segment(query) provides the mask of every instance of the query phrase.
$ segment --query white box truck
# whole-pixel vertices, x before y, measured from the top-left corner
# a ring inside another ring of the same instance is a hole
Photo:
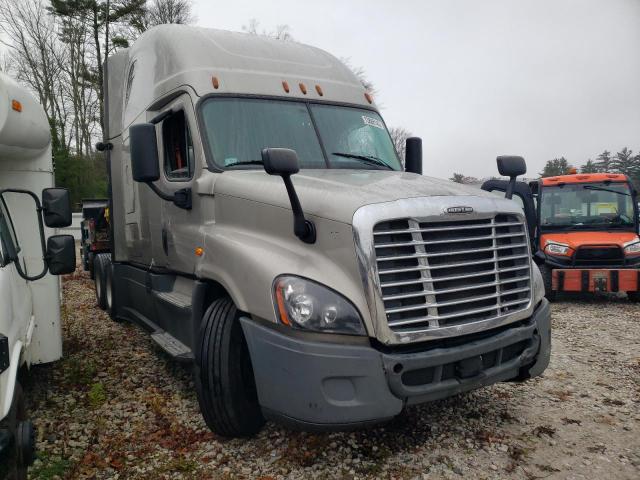
[[[210,428],[229,437],[254,434],[268,417],[308,429],[348,428],[393,418],[409,405],[433,400],[501,381],[529,378],[543,373],[550,356],[550,316],[540,274],[532,259],[524,213],[517,203],[474,188],[423,176],[420,139],[408,141],[405,172],[374,101],[348,67],[327,52],[302,44],[210,29],[165,25],[148,30],[131,47],[109,58],[107,141],[99,146],[109,157],[111,253],[96,256],[94,269],[98,302],[116,319],[136,322],[149,330],[153,339],[173,357],[193,364],[200,408]],[[514,178],[526,171],[520,157],[500,158],[500,172]]]
[[[75,245],[72,235],[50,235],[52,228],[67,226],[72,222],[69,195],[65,189],[54,188],[54,177],[51,152],[49,124],[42,108],[30,94],[5,75],[0,74],[0,478],[26,478],[26,471],[34,456],[34,432],[25,410],[24,395],[19,382],[20,367],[56,361],[63,354],[60,321],[60,299],[59,280],[55,275],[72,272],[75,268]],[[41,198],[34,192],[42,192]]]

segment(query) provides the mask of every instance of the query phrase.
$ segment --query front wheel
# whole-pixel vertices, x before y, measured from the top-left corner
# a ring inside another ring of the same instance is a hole
[[[253,435],[261,429],[265,422],[258,400],[254,376],[247,344],[240,324],[238,311],[230,298],[222,298],[214,301],[204,315],[202,323],[199,360],[195,368],[195,377],[199,402],[202,414],[208,426],[213,432],[226,437],[244,437]]]
[[[552,288],[552,269],[544,264],[538,266],[542,276],[545,289],[545,297],[551,302],[556,299],[556,292]]]
[[[25,426],[31,423],[27,421],[25,404],[21,386],[16,382],[13,399],[8,415],[0,423],[0,428],[10,431],[13,436],[12,447],[5,454],[5,458],[0,458],[0,478],[8,480],[27,480],[27,468],[33,461],[33,453],[32,448],[24,448],[27,446],[22,434]]]

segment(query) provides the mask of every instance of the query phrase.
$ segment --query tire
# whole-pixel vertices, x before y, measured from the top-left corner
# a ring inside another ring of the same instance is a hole
[[[538,266],[542,276],[545,289],[545,297],[551,302],[556,299],[556,292],[552,288],[552,269],[544,264]]]
[[[111,319],[115,321],[119,321],[116,315],[116,300],[113,270],[113,265],[109,262],[104,271],[104,288],[105,306],[105,310],[109,315]]]
[[[86,255],[86,263],[88,264],[88,268],[87,269],[90,275],[91,280],[95,280],[95,271],[94,262],[95,256],[92,252],[87,252]]]
[[[0,458],[0,478],[8,480],[27,480],[27,466],[22,464],[20,455],[16,448],[12,448],[7,454],[5,458]],[[7,428],[15,434],[18,429],[19,422],[26,420],[26,410],[21,385],[16,382],[12,404],[8,414],[2,422],[2,428]]]
[[[261,429],[265,422],[258,400],[254,376],[248,349],[240,323],[238,319],[239,315],[235,306],[229,298],[223,298],[213,301],[203,316],[201,331],[200,355],[195,367],[195,378],[200,408],[203,416],[210,429],[217,434],[226,437],[246,437],[254,435]]]
[[[629,301],[636,303],[640,303],[640,291],[636,291],[634,292],[627,292],[627,294]]]
[[[94,277],[96,296],[96,302],[98,307],[103,310],[106,310],[106,294],[105,296],[106,274],[107,270],[110,266],[110,261],[108,255],[104,254],[99,254],[94,256]]]

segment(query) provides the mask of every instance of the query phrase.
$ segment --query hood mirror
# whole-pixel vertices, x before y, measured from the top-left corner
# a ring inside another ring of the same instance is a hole
[[[517,176],[525,174],[527,170],[524,158],[520,156],[497,156],[497,165],[500,175],[509,177],[509,183],[504,197],[511,200],[512,198]]]
[[[415,137],[410,137],[406,139],[405,154],[405,171],[411,173],[422,175],[422,163],[423,159],[422,154],[422,142],[421,138]]]
[[[316,239],[316,232],[315,225],[309,220],[305,218],[300,202],[290,177],[299,172],[299,163],[297,154],[294,150],[283,148],[264,148],[261,153],[264,169],[270,175],[276,175],[281,176],[285,184],[291,205],[294,218],[294,233],[301,241],[311,244],[315,243]]]

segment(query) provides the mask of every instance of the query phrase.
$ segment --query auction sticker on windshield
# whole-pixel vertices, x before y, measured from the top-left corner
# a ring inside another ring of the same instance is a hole
[[[372,126],[380,129],[384,129],[384,124],[379,120],[378,119],[362,115],[363,122],[367,125]]]

